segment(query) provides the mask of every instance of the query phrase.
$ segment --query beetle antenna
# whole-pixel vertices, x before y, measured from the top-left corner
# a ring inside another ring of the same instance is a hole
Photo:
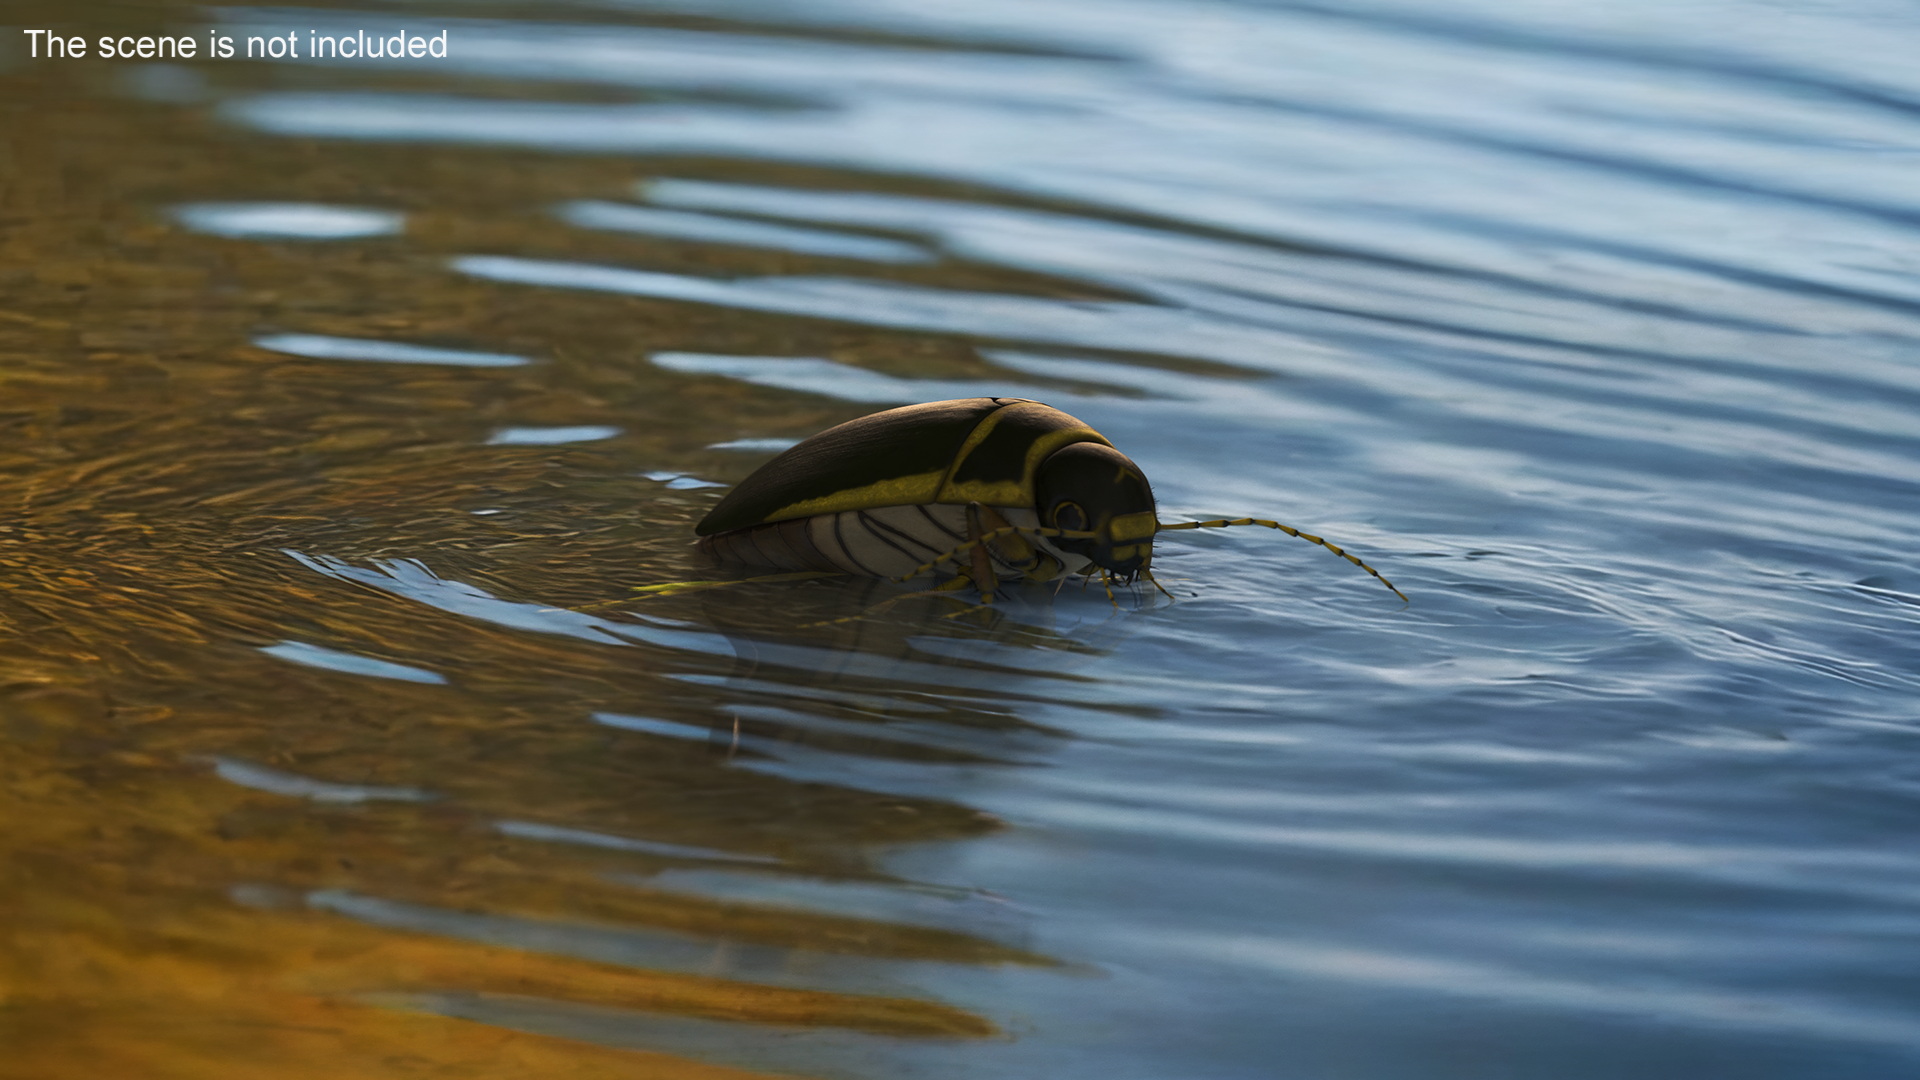
[[[954,559],[973,548],[1007,536],[1022,533],[1044,537],[1057,537],[1073,539],[1096,539],[1098,534],[1091,531],[1010,525],[988,531],[973,539],[966,541],[908,573],[892,580],[896,582],[905,582],[937,568],[940,564]]]
[[[1198,522],[1158,523],[1158,531],[1246,526],[1260,526],[1278,530],[1291,536],[1305,540],[1326,549],[1357,566],[1378,580],[1404,602],[1410,602],[1409,598],[1395,587],[1376,570],[1358,558],[1336,545],[1318,536],[1312,535],[1275,521],[1263,519],[1242,518],[1238,519],[1218,519]]]

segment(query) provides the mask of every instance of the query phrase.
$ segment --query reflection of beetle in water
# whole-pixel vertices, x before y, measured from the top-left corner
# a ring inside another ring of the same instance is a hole
[[[1153,538],[1160,531],[1250,525],[1274,528],[1327,548],[1388,584],[1377,572],[1335,545],[1277,522],[1250,518],[1161,524],[1149,483],[1139,467],[1084,422],[1050,406],[1018,398],[974,398],[902,407],[866,416],[821,432],[777,456],[731,491],[696,528],[699,550],[722,563],[775,571],[815,571],[907,580],[954,561],[959,572],[942,589],[978,588],[989,601],[1002,577],[1045,582],[1066,574],[1098,574],[1104,582],[1149,580]]]

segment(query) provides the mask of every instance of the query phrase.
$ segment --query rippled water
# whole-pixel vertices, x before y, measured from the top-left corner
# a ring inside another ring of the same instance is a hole
[[[11,23],[98,32],[449,31],[449,59],[393,62],[0,62],[0,709],[2,1074],[26,1076],[670,1076],[1246,1078],[1907,1077],[1920,1067],[1920,565],[1920,117],[1919,20],[1908,5],[1079,2],[476,0],[293,8],[24,3]],[[697,577],[689,530],[726,487],[794,440],[877,407],[975,394],[1037,396],[1090,421],[1147,469],[1164,516],[1268,515],[1349,545],[1413,597],[1410,605],[1308,544],[1253,530],[1163,536],[1155,564],[1176,599],[1025,588],[990,615],[872,585],[787,581],[654,596],[634,589]]]

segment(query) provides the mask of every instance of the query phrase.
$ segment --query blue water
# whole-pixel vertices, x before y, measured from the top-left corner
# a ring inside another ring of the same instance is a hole
[[[444,678],[449,695],[490,693],[435,650],[434,628],[481,624],[576,654],[578,669],[657,672],[655,690],[609,699],[555,678],[540,708],[628,747],[673,746],[745,722],[729,771],[937,801],[992,815],[994,832],[879,848],[820,844],[788,874],[698,845],[520,808],[529,841],[708,858],[647,881],[673,892],[948,928],[1055,958],[1057,968],[730,953],[729,978],[940,999],[989,1016],[1007,1035],[984,1041],[914,1040],[453,995],[413,1004],[508,1026],[803,1075],[1238,1080],[1701,1077],[1889,1079],[1920,1071],[1920,271],[1920,13],[1897,3],[1287,3],[827,0],[605,0],[509,10],[478,1],[338,10],[214,8],[220,30],[448,28],[451,58],[390,67],[286,63],[222,84],[195,67],[153,70],[128,85],[251,139],[501,155],[533,178],[591,159],[601,179],[484,198],[401,183],[323,198],[294,184],[195,194],[177,221],[233,243],[382,244],[383,257],[490,298],[491,331],[407,341],[344,313],[261,328],[261,345],[344,366],[436,364],[552,371],[545,390],[463,436],[538,452],[589,439],[632,449],[621,498],[679,508],[648,552],[666,551],[723,488],[791,439],[887,405],[989,393],[1038,397],[1088,420],[1147,470],[1166,518],[1267,515],[1347,545],[1413,598],[1407,605],[1328,553],[1260,529],[1163,535],[1154,564],[1174,598],[1023,589],[993,626],[874,617],[826,640],[799,626],[887,598],[802,586],[576,613],[474,557],[293,543],[287,572],[380,590],[421,620],[405,673],[345,663],[290,631],[288,647],[343,679]],[[667,969],[716,962],[685,942],[329,891],[308,905],[367,923]],[[551,305],[632,334],[616,355],[541,337]],[[584,512],[562,482],[535,504],[469,509],[555,524]],[[642,388],[617,411],[587,400],[619,382]],[[679,556],[645,555],[659,580],[688,573]]]

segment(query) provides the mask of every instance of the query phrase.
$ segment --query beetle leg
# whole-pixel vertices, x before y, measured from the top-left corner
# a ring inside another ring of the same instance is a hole
[[[1064,530],[1045,527],[1009,526],[992,530],[976,539],[970,539],[906,574],[892,579],[896,582],[904,582],[934,570],[942,563],[956,559],[980,544],[996,540],[1001,537],[1018,533],[1029,533],[1035,536],[1077,539],[1095,539],[1098,534],[1088,531]]]
[[[970,520],[977,516],[983,535],[983,544],[990,547],[992,555],[1001,563],[1019,572],[1022,576],[1035,580],[1048,580],[1057,572],[1044,569],[1049,563],[1056,567],[1060,563],[1026,535],[1031,530],[1011,525],[996,508],[975,502],[969,505]]]
[[[1044,582],[1063,575],[1066,571],[1065,564],[1037,542],[1038,537],[1055,534],[1060,531],[1011,525],[996,508],[975,502],[969,505],[969,514],[977,516],[980,528],[984,530],[978,539],[981,545],[990,549],[991,556],[1001,564],[1018,572],[1027,581]]]
[[[1019,572],[1026,581],[1043,582],[1066,576],[1067,571],[1065,563],[1036,541],[1042,533],[1036,529],[1008,526],[1003,539],[993,543],[994,553],[1001,561]],[[991,507],[985,509],[987,514],[1004,521]]]
[[[989,541],[994,556],[1001,562],[1019,572],[1025,580],[1043,582],[1063,575],[1066,569],[1064,563],[1028,537],[1027,533],[1038,531],[1014,526],[994,530],[1002,535],[999,540]],[[988,521],[1000,517],[988,506],[985,510]]]
[[[996,527],[983,520],[990,514],[997,521],[999,516],[977,502],[968,504],[967,513],[968,538],[971,543],[970,558],[973,583],[980,589],[984,604],[991,604],[998,589],[998,581],[992,566],[993,560],[986,541],[989,534],[996,531]],[[1003,523],[998,528],[1007,528]]]
[[[964,590],[972,586],[973,582],[968,572],[962,572],[947,581],[925,592],[930,593],[944,593]]]
[[[930,589],[910,592],[891,597],[869,607],[856,614],[837,618],[802,624],[797,629],[806,629],[843,624],[875,616],[904,601],[922,598],[937,598],[953,600],[964,604],[965,600],[950,594],[967,588],[972,583],[967,575],[963,573],[948,581]],[[973,605],[967,605],[962,611],[973,609]]]
[[[619,606],[650,598],[759,582],[787,581],[846,576],[842,573],[810,570],[733,579],[684,581],[632,587],[631,591],[641,595],[583,605],[568,610],[592,612]]]
[[[1035,566],[1026,570],[1026,576],[1029,581],[1043,582],[1060,578],[1064,580],[1066,575],[1064,563],[1050,554],[1035,548]]]
[[[940,618],[947,619],[953,619],[973,613],[981,613],[984,620],[990,620],[993,616],[994,609],[990,601],[984,601],[978,604],[971,605],[960,610],[947,613]],[[991,625],[989,622],[984,625]]]

